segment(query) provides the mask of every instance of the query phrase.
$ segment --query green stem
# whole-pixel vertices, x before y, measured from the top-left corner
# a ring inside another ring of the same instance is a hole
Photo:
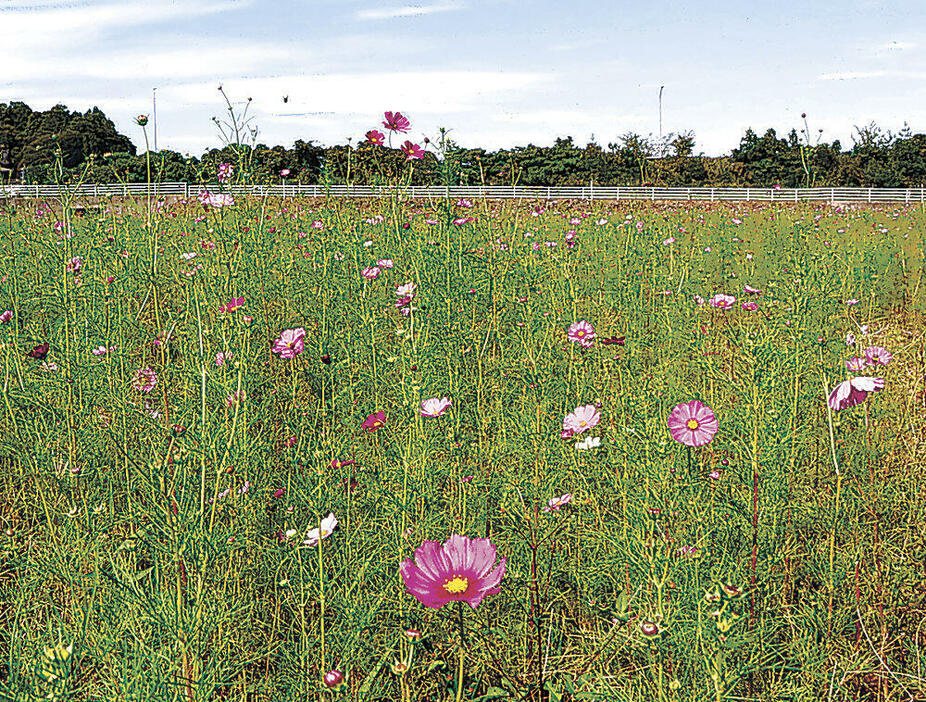
[[[463,601],[458,601],[458,624],[460,636],[460,644],[457,677],[456,702],[460,702],[462,698],[463,686],[464,656],[464,646],[465,638]]]

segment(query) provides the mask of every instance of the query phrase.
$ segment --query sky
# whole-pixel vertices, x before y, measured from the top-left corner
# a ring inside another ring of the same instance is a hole
[[[806,112],[811,135],[851,147],[854,128],[873,121],[895,132],[907,122],[914,132],[926,132],[926,22],[922,21],[922,0],[757,1],[604,0],[379,0],[0,0],[0,103],[20,100],[39,110],[60,103],[80,112],[98,106],[142,149],[145,141],[134,116],[152,113],[152,95],[157,94],[157,146],[195,155],[223,143],[212,118],[228,116],[219,84],[239,111],[250,97],[249,113],[261,144],[291,146],[296,139],[330,145],[362,140],[366,130],[381,126],[384,110],[402,111],[413,123],[409,136],[418,143],[444,126],[461,147],[499,148],[525,144],[551,145],[556,138],[571,136],[581,145],[593,140],[604,146],[629,132],[659,135],[659,91],[662,87],[662,134],[694,131],[697,152],[718,156],[735,148],[747,127],[762,133],[771,126],[781,135],[804,126],[801,114]]]

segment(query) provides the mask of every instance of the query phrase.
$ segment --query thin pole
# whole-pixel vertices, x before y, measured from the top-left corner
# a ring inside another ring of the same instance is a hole
[[[662,97],[664,86],[660,86],[659,95],[659,133],[660,151],[662,148],[663,123],[662,116]]]
[[[153,113],[153,117],[154,149],[157,153],[158,150],[157,139],[157,132],[158,134],[157,125],[156,96],[157,88],[156,87],[152,89]]]

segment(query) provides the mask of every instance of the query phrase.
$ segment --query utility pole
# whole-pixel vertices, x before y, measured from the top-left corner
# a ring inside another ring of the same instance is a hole
[[[659,143],[660,155],[662,155],[663,148],[662,143],[663,130],[662,113],[662,97],[664,86],[660,86],[659,93]]]
[[[154,151],[157,152],[158,151],[157,138],[157,132],[158,134],[157,125],[156,96],[157,87],[156,87],[152,89],[153,113],[153,125],[154,147]]]

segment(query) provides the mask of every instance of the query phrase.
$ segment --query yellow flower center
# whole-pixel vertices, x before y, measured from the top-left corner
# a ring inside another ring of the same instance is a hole
[[[452,594],[458,594],[466,591],[468,587],[468,579],[460,576],[454,576],[453,578],[444,583],[443,588]]]
[[[585,427],[587,424],[587,422],[585,421],[581,421],[579,424],[580,427]]]
[[[689,419],[686,424],[687,428],[691,430],[695,430],[699,428],[699,423],[694,419]]]
[[[582,337],[584,337],[585,333],[585,331],[584,330],[580,330],[577,332],[577,336]]]

